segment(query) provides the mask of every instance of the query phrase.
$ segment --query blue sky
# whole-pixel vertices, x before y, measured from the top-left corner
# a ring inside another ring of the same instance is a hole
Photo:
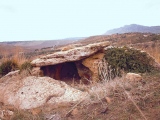
[[[153,26],[160,25],[160,0],[0,0],[0,41],[12,41],[35,40],[49,40],[66,38],[75,37],[85,37],[89,36],[102,34],[106,32],[107,30],[119,27],[130,24],[137,24],[149,26]]]

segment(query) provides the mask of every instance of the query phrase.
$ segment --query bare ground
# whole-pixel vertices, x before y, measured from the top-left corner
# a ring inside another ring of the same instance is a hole
[[[81,101],[77,103],[64,103],[57,105],[46,105],[39,108],[34,109],[30,110],[20,110],[11,106],[6,106],[1,103],[0,105],[0,109],[13,111],[14,114],[11,116],[6,115],[3,119],[6,120],[160,120],[160,84],[160,72],[156,72],[148,74],[143,74],[143,81],[133,82],[125,81],[123,77],[122,78],[118,78],[112,81],[108,82],[98,83],[90,85],[79,85],[74,87],[83,91],[88,91],[90,94],[90,99],[88,100]]]

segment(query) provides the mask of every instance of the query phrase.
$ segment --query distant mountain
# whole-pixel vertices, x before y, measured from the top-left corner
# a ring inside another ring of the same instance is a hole
[[[160,33],[160,26],[149,26],[151,27],[147,26],[145,26],[134,24],[130,24],[132,25],[126,25],[122,27],[110,30],[105,33],[105,35],[109,35],[119,33],[119,34],[126,33],[136,32],[145,33],[156,33],[154,34]]]

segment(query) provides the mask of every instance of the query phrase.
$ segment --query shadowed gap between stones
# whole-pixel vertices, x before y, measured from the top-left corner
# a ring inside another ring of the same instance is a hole
[[[68,62],[55,65],[50,65],[41,67],[41,69],[43,76],[48,76],[54,79],[64,81],[66,82],[73,81],[73,80],[78,82],[78,84],[81,79],[84,83],[88,83],[86,82],[91,79],[91,72],[88,68],[83,65],[81,61],[77,61],[75,62]]]

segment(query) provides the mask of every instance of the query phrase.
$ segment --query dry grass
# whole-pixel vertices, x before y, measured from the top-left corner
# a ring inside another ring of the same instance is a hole
[[[54,106],[56,105],[43,106],[39,108],[43,111],[34,116],[30,111],[18,110],[17,109],[14,111],[14,115],[11,120],[44,120],[44,116],[50,115],[54,116],[55,114],[60,116],[62,120],[75,120],[73,119],[80,120],[94,120],[98,119],[103,120],[143,120],[152,120],[150,119],[159,120],[160,118],[159,114],[160,110],[160,83],[159,85],[160,79],[160,74],[158,73],[154,73],[153,75],[145,74],[143,76],[143,81],[133,82],[126,81],[124,76],[121,78],[116,78],[113,80],[108,81],[110,82],[104,81],[102,81],[97,83],[93,83],[89,85],[84,85],[74,86],[83,91],[88,91],[89,93],[89,98],[86,99],[86,101],[82,101],[75,103],[69,103],[67,104],[63,103],[60,105]],[[78,109],[78,113],[74,114],[72,112],[76,109]],[[110,101],[109,103],[107,99],[111,100]]]
[[[44,118],[42,117],[44,117],[42,113],[38,115],[33,115],[30,111],[26,110],[20,110],[16,109],[14,112],[14,115],[9,119],[12,120],[44,120]]]
[[[134,82],[126,81],[125,79],[125,75],[120,78],[118,78],[118,77],[113,80],[108,81],[104,80],[100,82],[94,83],[92,83],[88,85],[83,85],[85,84],[74,86],[74,87],[80,90],[85,91],[89,93],[89,97],[86,97],[86,100],[83,101],[83,100],[76,103],[63,103],[59,105],[46,105],[39,108],[37,109],[42,109],[40,110],[42,111],[35,115],[34,116],[30,110],[25,110],[13,109],[14,115],[9,119],[12,120],[44,120],[47,115],[55,117],[57,114],[57,118],[59,115],[62,120],[75,120],[73,119],[82,120],[94,120],[98,119],[103,120],[144,120],[151,120],[149,119],[159,120],[160,118],[159,114],[160,110],[160,83],[159,85],[160,80],[160,76],[159,72],[153,72],[155,73],[145,74],[143,76],[143,80],[141,81]],[[73,113],[71,112],[78,110],[78,113]]]
[[[87,102],[87,106],[86,104],[84,109],[80,107],[84,105],[80,105],[76,107],[82,110],[78,111],[81,113],[81,119],[84,118],[90,120],[94,119],[111,120],[125,120],[129,119],[142,120],[142,119],[147,120],[153,119],[155,120],[159,120],[160,116],[156,114],[160,113],[160,107],[158,107],[160,104],[160,87],[159,83],[160,81],[159,79],[160,75],[159,73],[155,73],[152,75],[146,75],[144,76],[142,81],[134,82],[132,82],[126,81],[124,77],[120,78],[117,78],[109,82],[103,81],[95,84],[90,85],[86,90],[89,91],[90,97],[90,102]],[[108,98],[112,102],[106,102]]]
[[[160,100],[160,84],[159,86],[160,79],[160,75],[159,71],[155,71],[151,73],[143,74],[143,80],[139,81],[127,81],[125,77],[125,73],[121,78],[116,77],[114,80],[110,78],[110,74],[107,74],[108,72],[113,70],[107,70],[103,68],[104,62],[102,66],[103,70],[102,72],[101,70],[101,77],[102,81],[94,83],[92,81],[91,84],[86,86],[82,85],[78,86],[78,89],[85,91],[89,93],[89,100],[83,104],[78,106],[76,105],[77,108],[82,110],[79,111],[81,115],[80,115],[78,119],[95,120],[95,119],[110,120],[125,120],[129,119],[142,120],[142,119],[147,120],[153,119],[158,120],[160,119],[160,115],[156,115],[160,112]],[[69,116],[76,119],[77,119],[77,117]],[[69,110],[73,110],[72,108]],[[109,67],[104,67],[107,68]]]
[[[130,46],[141,50],[146,52],[152,56],[156,61],[156,62],[160,63],[160,41],[149,41],[151,42],[147,42],[135,44],[128,45]]]
[[[154,43],[155,42],[151,43],[151,45],[145,48],[142,46],[139,48],[145,51],[151,55],[159,64],[160,62],[160,42]]]
[[[9,46],[1,45],[0,48],[0,55],[2,58],[1,57],[0,62],[3,62],[7,60],[13,60],[17,63],[18,63],[19,66],[25,62],[25,61],[29,61],[28,60],[25,56],[24,54],[25,50],[21,47],[17,46]]]

